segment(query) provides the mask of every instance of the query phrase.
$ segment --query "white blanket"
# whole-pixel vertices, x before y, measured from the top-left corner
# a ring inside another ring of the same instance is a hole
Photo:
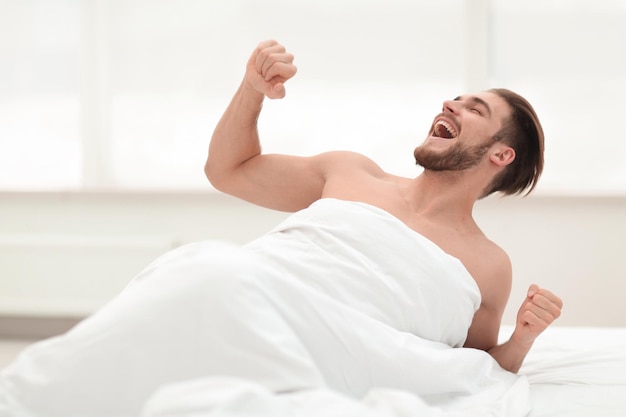
[[[528,387],[525,379],[503,371],[486,352],[461,348],[473,315],[481,302],[477,286],[460,262],[386,212],[365,204],[325,198],[291,217],[273,231],[241,248],[215,242],[202,242],[178,248],[153,262],[114,300],[66,334],[34,345],[0,374],[0,417],[90,417],[245,415],[300,416],[410,416],[468,415],[523,416],[528,412]]]

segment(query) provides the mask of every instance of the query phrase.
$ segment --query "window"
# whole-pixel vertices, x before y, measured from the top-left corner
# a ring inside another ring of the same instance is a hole
[[[82,162],[80,129],[79,18],[75,1],[58,1],[50,2],[42,1],[5,1],[0,4],[0,146],[0,188],[30,188],[75,187],[80,185],[81,167]]]
[[[626,191],[626,164],[622,161],[626,150],[626,134],[621,126],[626,109],[626,51],[622,43],[626,36],[626,1],[560,0],[528,0],[524,2],[493,1],[492,35],[490,44],[491,58],[491,83],[498,85],[505,85],[531,98],[544,126],[546,137],[546,165],[544,175],[539,184],[545,189],[573,192],[577,190],[608,192]]]
[[[411,156],[413,148],[423,140],[444,99],[491,86],[506,86],[526,96],[535,106],[546,129],[546,171],[538,188],[549,190],[626,190],[626,167],[619,159],[626,149],[626,141],[617,124],[626,106],[620,98],[626,91],[626,53],[619,40],[626,38],[624,1],[542,0],[511,2],[500,0],[376,0],[314,1],[276,0],[24,0],[0,2],[0,146],[0,189],[39,190],[110,188],[192,189],[209,187],[202,172],[211,133],[240,81],[250,52],[261,39],[276,38],[295,54],[299,73],[289,84],[287,99],[267,102],[259,125],[265,151],[305,155],[340,148],[363,152],[395,174],[413,176],[418,173]]]

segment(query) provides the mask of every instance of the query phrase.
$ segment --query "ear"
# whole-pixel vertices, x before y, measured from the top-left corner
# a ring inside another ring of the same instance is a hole
[[[514,161],[515,157],[515,151],[512,147],[505,146],[495,149],[490,155],[490,161],[498,166],[506,166],[510,164]]]

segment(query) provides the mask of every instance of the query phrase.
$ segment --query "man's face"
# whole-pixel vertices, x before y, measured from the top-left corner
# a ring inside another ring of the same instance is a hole
[[[483,92],[478,94],[461,96],[451,101],[444,102],[442,112],[434,120],[428,136],[422,145],[416,148],[414,154],[417,164],[429,170],[440,171],[458,171],[472,168],[481,162],[493,143],[492,138],[502,127],[504,122],[511,114],[510,108],[504,99],[493,93]]]

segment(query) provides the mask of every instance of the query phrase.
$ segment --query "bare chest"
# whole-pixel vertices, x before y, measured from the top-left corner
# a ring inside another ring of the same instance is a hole
[[[479,286],[487,266],[485,252],[487,239],[475,225],[468,225],[460,230],[443,222],[439,222],[428,217],[417,215],[410,210],[402,200],[394,197],[393,193],[382,192],[371,194],[357,194],[352,192],[338,196],[331,197],[340,198],[363,202],[385,210],[400,220],[410,228],[431,241],[448,254],[460,260]]]
[[[354,178],[350,181],[339,181],[326,188],[323,196],[363,202],[382,209],[388,212],[400,220],[410,228],[433,242],[445,252],[461,261],[475,279],[482,275],[485,265],[483,252],[489,247],[488,240],[474,222],[469,214],[465,222],[461,222],[443,217],[436,213],[422,212],[416,211],[407,195],[403,181],[367,177]]]

